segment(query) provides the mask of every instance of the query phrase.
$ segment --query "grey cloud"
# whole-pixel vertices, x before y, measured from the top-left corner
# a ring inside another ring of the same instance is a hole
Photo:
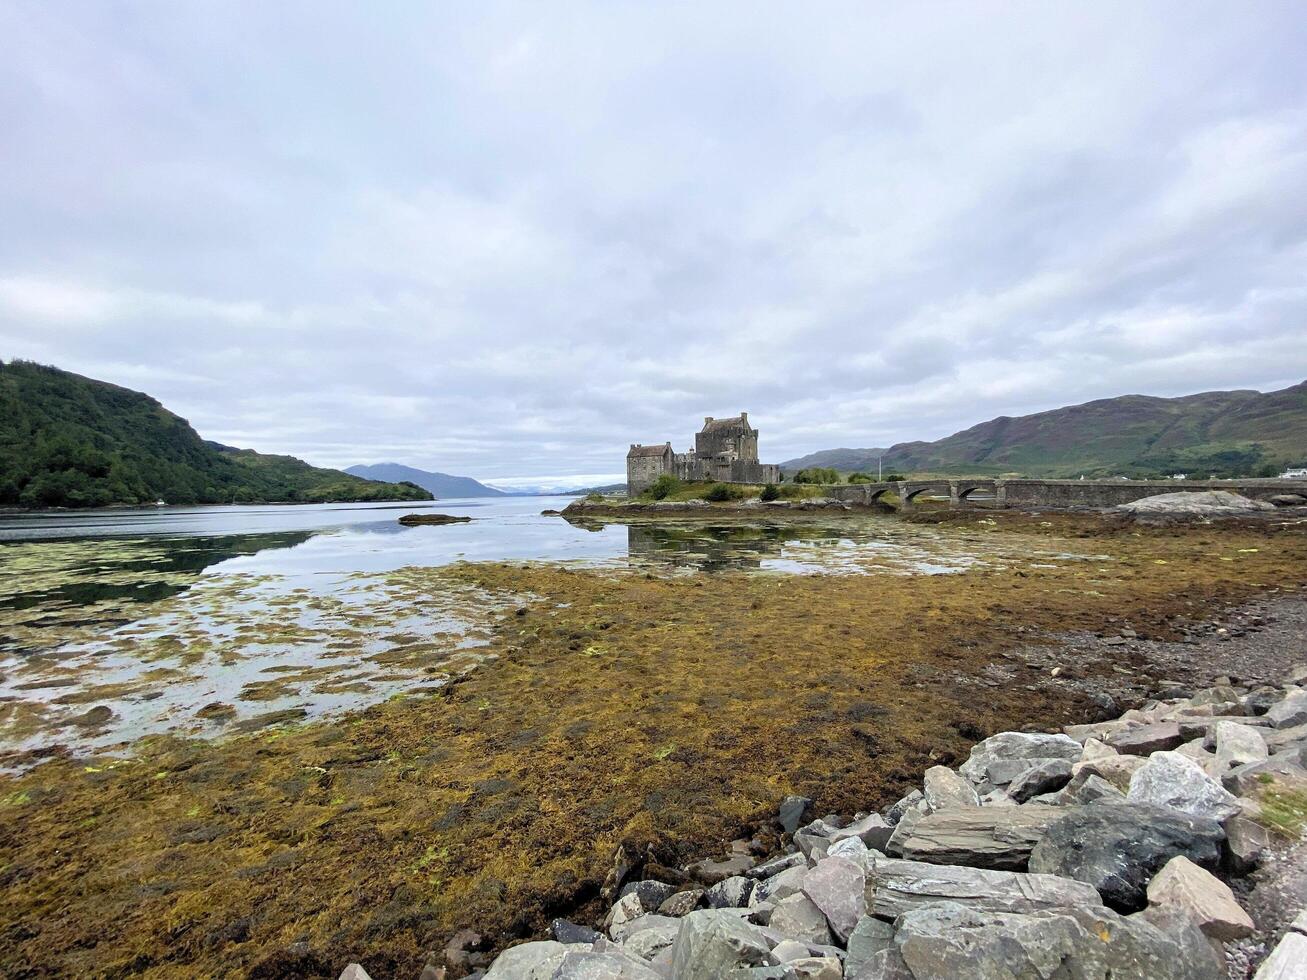
[[[777,459],[823,447],[937,437],[980,420],[1135,390],[1172,395],[1211,387],[1271,387],[1307,377],[1307,67],[1307,14],[1291,5],[1135,4],[867,8],[850,2],[801,15],[780,3],[655,8],[620,4],[389,5],[380,11],[318,4],[51,5],[19,1],[0,8],[0,133],[0,356],[26,356],[150,391],[212,438],[335,465],[386,459],[493,479],[617,472],[627,442],[663,438],[686,444],[700,416],[747,409],[763,428],[764,454]]]

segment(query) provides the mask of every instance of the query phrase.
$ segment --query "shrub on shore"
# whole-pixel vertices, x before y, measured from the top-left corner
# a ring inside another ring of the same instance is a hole
[[[743,486],[718,482],[711,485],[703,494],[703,499],[712,502],[723,502],[733,500],[743,499],[747,492]]]
[[[645,490],[643,494],[654,500],[662,500],[681,489],[683,483],[678,478],[670,474],[662,474]]]

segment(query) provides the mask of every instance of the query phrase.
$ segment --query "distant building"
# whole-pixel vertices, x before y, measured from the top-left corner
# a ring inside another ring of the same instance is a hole
[[[675,453],[669,442],[659,445],[631,444],[627,457],[627,473],[628,493],[637,494],[665,473],[686,480],[759,484],[780,481],[780,468],[778,464],[761,464],[758,459],[758,430],[750,427],[746,413],[742,411],[738,417],[719,419],[706,417],[701,431],[695,435],[695,448],[684,453]]]

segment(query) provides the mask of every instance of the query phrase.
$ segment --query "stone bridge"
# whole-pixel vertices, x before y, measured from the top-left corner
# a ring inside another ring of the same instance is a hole
[[[888,493],[898,497],[900,509],[909,509],[921,498],[946,498],[952,507],[972,505],[977,507],[1035,509],[1099,509],[1112,507],[1162,493],[1193,491],[1226,490],[1254,499],[1264,499],[1283,494],[1300,494],[1307,498],[1307,480],[1259,479],[1235,480],[1055,480],[975,478],[941,478],[825,487],[822,491],[828,496],[856,504],[871,505]]]

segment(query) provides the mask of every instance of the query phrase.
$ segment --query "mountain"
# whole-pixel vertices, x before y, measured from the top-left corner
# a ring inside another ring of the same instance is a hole
[[[472,478],[426,471],[394,463],[381,463],[369,465],[357,465],[346,468],[344,472],[367,479],[393,483],[408,482],[428,490],[438,498],[489,497],[508,496],[504,492],[484,485]]]
[[[267,455],[204,441],[187,422],[146,394],[50,367],[17,360],[0,363],[0,506],[75,507],[154,503],[191,504],[246,502],[315,502],[432,499],[421,487],[368,481],[336,470],[317,468],[293,457]]]
[[[875,472],[877,458],[887,451],[882,448],[873,448],[859,449],[840,448],[816,452],[784,462],[780,466],[787,471],[795,471],[806,468],[815,467],[832,468],[844,472],[858,471],[870,465],[870,472]]]
[[[902,442],[885,451],[881,466],[901,472],[994,475],[1008,473],[1045,477],[1144,476],[1181,472],[1204,476],[1275,475],[1282,467],[1307,463],[1307,382],[1269,394],[1248,390],[1208,392],[1170,399],[1130,394],[1020,417],[999,417],[934,442]],[[875,451],[831,450],[841,463],[812,463],[827,454],[817,453],[781,464],[788,471],[807,465],[831,465],[843,470],[875,470]]]

